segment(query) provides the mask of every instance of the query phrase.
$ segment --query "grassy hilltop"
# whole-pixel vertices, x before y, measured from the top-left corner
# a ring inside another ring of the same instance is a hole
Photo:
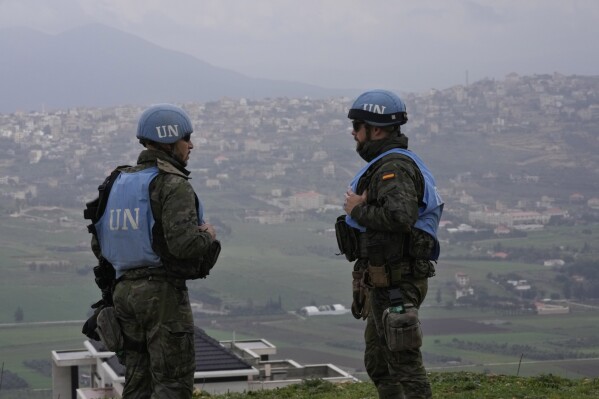
[[[499,375],[490,375],[462,372],[456,373],[434,373],[430,375],[434,399],[530,399],[587,399],[599,397],[599,378],[573,380],[550,375],[544,375],[526,378],[522,377]],[[233,399],[283,399],[287,398],[302,399],[365,399],[377,397],[374,385],[369,382],[336,385],[318,380],[311,380],[299,385],[292,386],[282,389],[270,390],[240,394],[236,393],[219,395],[211,395],[200,393],[196,394],[194,398]]]

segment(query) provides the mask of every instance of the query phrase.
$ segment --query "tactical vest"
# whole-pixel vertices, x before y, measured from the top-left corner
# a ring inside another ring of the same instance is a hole
[[[104,212],[94,226],[103,257],[113,265],[116,271],[116,278],[122,276],[125,271],[142,267],[154,268],[163,266],[161,259],[152,248],[152,231],[155,221],[151,206],[149,188],[151,183],[159,173],[159,168],[155,166],[133,172],[121,171],[110,189],[110,193],[104,193],[108,198]],[[203,216],[201,203],[197,200],[198,223],[202,224]]]
[[[374,164],[379,160],[385,156],[394,153],[405,155],[414,161],[422,174],[424,179],[424,194],[422,200],[422,206],[419,207],[418,218],[413,227],[424,231],[433,237],[435,241],[435,246],[429,260],[437,260],[440,253],[440,247],[437,236],[437,232],[443,209],[444,203],[437,190],[435,180],[432,174],[425,164],[417,155],[410,151],[398,148],[394,148],[381,154],[364,166],[355,176],[350,183],[351,190],[356,192],[358,183],[363,174]],[[362,232],[366,231],[365,227],[358,224],[350,215],[346,215],[345,222],[350,226]]]

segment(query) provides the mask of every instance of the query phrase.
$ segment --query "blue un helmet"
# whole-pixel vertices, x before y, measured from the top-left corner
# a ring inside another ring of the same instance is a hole
[[[136,137],[142,142],[147,141],[169,144],[173,143],[191,134],[193,131],[192,125],[189,117],[183,109],[171,104],[157,104],[145,110],[142,114],[139,119]]]
[[[380,127],[394,125],[402,125],[406,123],[408,119],[405,104],[397,95],[389,91],[383,90],[371,90],[362,94],[355,100],[350,109],[348,114],[348,118],[354,120],[361,120],[372,126],[376,126]]]

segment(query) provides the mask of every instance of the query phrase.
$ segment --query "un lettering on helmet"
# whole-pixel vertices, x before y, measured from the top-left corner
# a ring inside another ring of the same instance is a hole
[[[143,112],[139,119],[136,137],[141,140],[145,140],[160,143],[170,144],[175,142],[192,133],[193,131],[191,120],[185,111],[180,107],[170,104],[159,104],[150,107]]]
[[[379,126],[402,125],[407,122],[407,115],[405,103],[395,94],[386,90],[371,90],[362,94],[355,100],[350,109],[347,117],[354,120],[362,120],[373,126]]]

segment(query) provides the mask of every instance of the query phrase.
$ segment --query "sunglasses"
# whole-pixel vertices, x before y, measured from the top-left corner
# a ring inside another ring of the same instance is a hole
[[[185,142],[189,142],[191,138],[191,136],[192,135],[188,134],[186,135],[181,139],[184,140]]]
[[[352,124],[353,131],[357,132],[361,129],[362,125],[365,125],[366,123],[366,122],[358,120],[354,120],[353,119]]]

